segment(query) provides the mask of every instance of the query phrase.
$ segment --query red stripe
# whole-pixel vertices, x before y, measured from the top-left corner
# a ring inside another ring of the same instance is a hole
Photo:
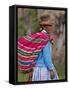
[[[31,56],[26,57],[28,56],[24,57],[26,56],[22,56],[18,54],[18,58],[22,59],[23,60],[28,60],[28,59],[32,60],[36,59],[37,56],[29,57]]]
[[[25,66],[18,64],[18,68],[25,70],[32,68],[35,66],[35,63],[30,64],[29,66]]]
[[[30,51],[30,52],[34,50],[32,48],[30,49],[27,48],[18,44],[18,47],[21,49],[27,51],[25,52]]]
[[[20,48],[26,51],[32,51],[33,53],[34,50],[31,48],[35,48],[36,51],[37,47],[38,49],[38,50],[42,48],[38,48],[39,47],[41,47],[47,44],[47,42],[40,42],[42,43],[37,44],[39,43],[35,44],[32,44],[34,43],[25,45],[30,48],[32,49],[25,48],[27,47],[22,46],[19,44],[18,43],[19,48]]]
[[[38,43],[39,42],[33,42],[35,41],[32,42],[28,40],[24,37],[23,36],[19,42],[24,45],[27,46],[32,44],[32,46],[31,47],[36,45],[37,47],[39,45],[43,42],[45,41],[42,41]]]
[[[20,37],[18,41],[22,44],[24,45],[28,45],[33,44],[33,45],[37,44],[37,45],[42,43],[40,42],[34,42],[35,40],[32,42],[31,42],[24,37],[21,37],[21,39]],[[36,38],[44,39],[45,40],[49,38],[49,35],[47,35],[44,33],[37,33],[39,34],[36,33],[32,35],[30,35],[31,38],[38,39]],[[43,41],[42,40],[42,42],[43,42]]]
[[[24,62],[31,62],[33,61],[29,59],[23,60],[25,59],[20,59],[19,56],[17,60],[20,60]]]
[[[40,32],[38,33],[37,33],[30,35],[29,36],[34,39],[37,38],[45,39],[48,38],[48,34],[47,36],[44,32]]]

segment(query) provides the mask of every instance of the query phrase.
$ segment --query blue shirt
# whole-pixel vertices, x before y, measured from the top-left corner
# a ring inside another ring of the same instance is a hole
[[[51,42],[49,40],[47,44],[40,53],[36,61],[36,67],[45,67],[49,69],[49,70],[53,69],[52,56],[52,51]]]

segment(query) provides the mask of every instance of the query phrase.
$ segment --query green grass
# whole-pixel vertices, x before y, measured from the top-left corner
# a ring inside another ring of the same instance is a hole
[[[59,77],[59,80],[64,79],[64,65],[60,64],[55,64],[56,69]],[[18,72],[18,82],[27,82],[29,78],[28,75],[21,73],[23,72]]]
[[[21,73],[23,72],[18,72],[18,82],[27,82],[29,78],[28,75]]]
[[[65,71],[64,66],[63,64],[55,64],[56,69],[59,77],[59,79],[64,79],[65,76],[65,72],[64,69]]]

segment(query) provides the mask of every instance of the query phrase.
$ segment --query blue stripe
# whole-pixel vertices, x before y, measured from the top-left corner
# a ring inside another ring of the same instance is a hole
[[[23,62],[19,60],[18,61],[18,62],[24,65],[27,65],[33,63],[31,62]]]

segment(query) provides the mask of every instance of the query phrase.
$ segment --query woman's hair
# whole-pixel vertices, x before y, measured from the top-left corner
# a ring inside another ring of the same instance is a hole
[[[45,26],[41,23],[44,22],[46,21],[46,22],[50,20],[51,18],[52,17],[48,14],[47,14],[40,16],[40,21],[39,22],[40,26],[40,30],[41,32],[44,28]]]

